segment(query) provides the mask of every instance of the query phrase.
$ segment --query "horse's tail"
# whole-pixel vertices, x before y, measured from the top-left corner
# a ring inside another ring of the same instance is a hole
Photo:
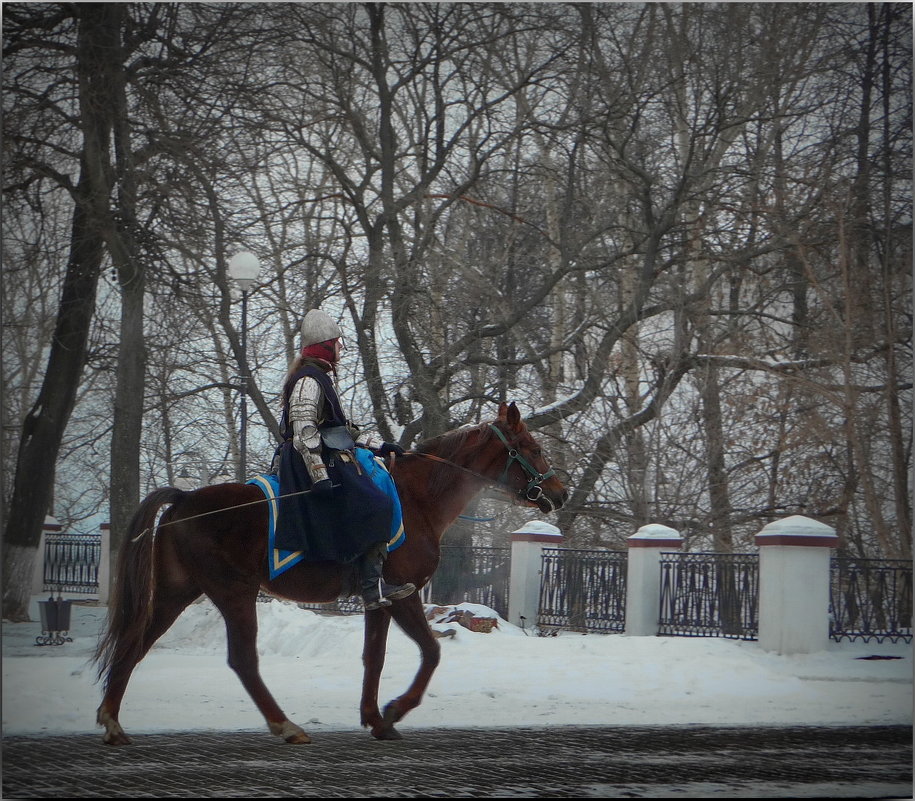
[[[155,534],[153,526],[160,508],[166,504],[174,504],[189,494],[172,486],[155,490],[143,500],[132,518],[120,550],[112,595],[109,603],[106,629],[100,640],[93,660],[98,664],[98,677],[105,675],[105,689],[114,665],[128,659],[135,663],[142,657],[143,637],[150,623],[153,587],[153,550]]]

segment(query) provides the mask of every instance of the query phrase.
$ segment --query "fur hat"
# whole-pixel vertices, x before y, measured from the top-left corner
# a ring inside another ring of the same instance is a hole
[[[305,347],[322,342],[338,338],[343,336],[343,331],[335,321],[326,313],[318,309],[311,309],[304,317],[301,327],[301,347]]]

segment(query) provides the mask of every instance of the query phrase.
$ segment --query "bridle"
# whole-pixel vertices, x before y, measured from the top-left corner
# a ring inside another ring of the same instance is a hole
[[[535,469],[523,455],[515,448],[511,444],[502,432],[494,424],[489,424],[489,428],[493,431],[506,447],[508,451],[507,460],[503,471],[498,483],[508,488],[508,473],[514,461],[519,464],[529,480],[527,486],[522,490],[518,490],[517,494],[534,503],[544,496],[541,484],[547,479],[555,475],[555,471],[550,467],[546,473],[541,473]],[[535,490],[537,494],[532,494]]]
[[[555,475],[555,471],[550,467],[546,473],[541,473],[510,443],[501,430],[491,423],[487,426],[492,430],[505,446],[508,452],[505,466],[499,479],[495,479],[433,454],[417,451],[411,451],[406,455],[414,455],[445,464],[470,474],[489,483],[495,484],[501,489],[512,495],[531,502],[536,502],[542,498],[553,507],[554,505],[544,493],[540,485],[549,478]],[[529,480],[525,487],[517,490],[512,489],[508,480],[509,470],[514,462],[518,463]]]

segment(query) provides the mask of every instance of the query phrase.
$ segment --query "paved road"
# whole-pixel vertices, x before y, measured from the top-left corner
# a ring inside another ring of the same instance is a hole
[[[554,727],[543,729],[411,729],[405,725],[401,742],[378,742],[362,731],[317,733],[311,746],[288,746],[265,732],[136,734],[133,746],[117,748],[102,745],[100,735],[4,739],[2,758],[3,798],[236,797],[408,798],[501,797],[674,797],[912,798],[912,728],[903,726],[846,728]]]

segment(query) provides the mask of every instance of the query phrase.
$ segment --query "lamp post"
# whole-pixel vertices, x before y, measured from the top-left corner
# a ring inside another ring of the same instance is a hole
[[[259,270],[259,259],[251,252],[239,252],[232,257],[228,265],[228,273],[242,291],[241,353],[241,370],[240,381],[241,403],[240,456],[236,479],[242,484],[246,479],[246,462],[247,458],[246,447],[247,407],[247,356],[246,352],[247,324],[247,295],[257,277]]]

